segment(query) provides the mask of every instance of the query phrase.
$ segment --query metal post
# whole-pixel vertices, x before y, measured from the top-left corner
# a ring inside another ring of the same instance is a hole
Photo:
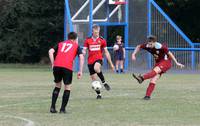
[[[151,1],[153,0],[148,0],[148,5],[147,3],[148,7],[148,16],[147,14],[148,18],[148,36],[151,35],[151,28],[152,30],[151,26],[151,22],[152,24],[151,19]],[[148,53],[148,58],[147,56],[148,60],[148,69],[151,69],[152,65],[152,58],[150,53]]]
[[[92,15],[93,7],[93,0],[90,0],[89,14],[89,31],[88,35],[91,36],[92,35],[92,31],[93,19],[93,13]]]
[[[128,37],[129,33],[128,28],[129,27],[128,23],[129,25],[129,17],[128,19],[129,15],[129,7],[128,9],[129,5],[129,0],[126,0],[125,9],[125,24],[124,31],[124,35],[125,39],[124,37],[125,44],[125,48],[128,47],[129,44],[128,43],[129,35]],[[128,58],[128,50],[126,50],[125,53],[126,60],[125,61],[125,70],[128,70],[129,59]]]
[[[192,71],[193,70],[194,70],[196,65],[195,62],[195,51],[192,51],[191,58]],[[192,49],[194,49],[194,45],[192,45]]]
[[[66,15],[67,19],[68,24],[69,22],[69,26],[70,32],[74,31],[73,28],[73,24],[72,24],[70,11],[69,4],[68,0],[65,0],[65,8],[67,17]]]

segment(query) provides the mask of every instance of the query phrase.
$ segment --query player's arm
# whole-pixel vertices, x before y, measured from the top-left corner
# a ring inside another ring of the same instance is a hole
[[[123,51],[123,57],[125,60],[125,48],[123,43],[123,49],[122,47]]]
[[[105,55],[112,70],[114,71],[114,66],[112,62],[110,54],[106,46],[104,49],[104,51]]]
[[[83,70],[84,60],[84,56],[80,47],[78,47],[78,49],[77,53],[79,57],[79,71],[77,77],[79,80],[82,76]]]
[[[87,38],[84,43],[83,49],[82,52],[85,57],[87,50],[89,46],[88,47]]]
[[[79,71],[77,77],[79,80],[82,76],[83,70],[84,60],[84,56],[85,55],[81,54],[79,56]]]
[[[132,60],[135,61],[136,59],[136,54],[140,51],[141,47],[141,45],[137,45],[133,53],[132,54]]]
[[[185,67],[184,66],[183,64],[179,63],[175,57],[172,52],[171,53],[169,50],[168,55],[175,63],[175,64],[181,68]]]
[[[82,52],[85,57],[87,51],[87,47],[83,47],[83,48]]]
[[[52,48],[51,48],[48,53],[49,53],[49,56],[51,63],[53,69],[54,60],[54,56],[55,50]]]

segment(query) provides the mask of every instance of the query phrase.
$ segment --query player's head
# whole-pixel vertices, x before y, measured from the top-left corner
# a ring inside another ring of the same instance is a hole
[[[96,24],[94,24],[92,28],[93,36],[94,37],[96,38],[99,37],[100,30],[100,26]]]
[[[69,32],[71,33],[68,33],[68,39],[71,40],[77,40],[77,33],[73,32]]]
[[[122,36],[118,35],[116,36],[116,40],[118,43],[122,41]]]
[[[155,43],[157,42],[157,37],[153,35],[151,35],[147,37],[148,47],[153,48],[155,47]]]

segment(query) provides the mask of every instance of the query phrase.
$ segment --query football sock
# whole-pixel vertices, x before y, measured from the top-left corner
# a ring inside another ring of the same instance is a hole
[[[102,83],[106,83],[105,82],[104,76],[102,72],[98,73],[97,74],[100,79]]]
[[[150,83],[146,91],[146,96],[151,96],[152,93],[155,87],[155,84],[154,83]]]
[[[52,100],[51,107],[54,108],[55,108],[55,105],[60,91],[60,88],[56,87],[55,87],[52,94]]]
[[[153,70],[151,71],[150,72],[145,74],[142,76],[144,80],[149,79],[157,75],[157,73]]]
[[[100,90],[95,90],[98,96],[99,95],[101,94]]]
[[[68,102],[70,94],[70,90],[65,90],[63,94],[62,101],[61,110],[65,110],[65,108]]]

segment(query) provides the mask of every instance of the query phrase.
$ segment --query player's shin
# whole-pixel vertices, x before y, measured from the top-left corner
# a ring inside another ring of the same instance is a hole
[[[51,108],[54,108],[55,110],[55,105],[60,91],[60,88],[56,87],[55,87],[52,94],[52,99]]]
[[[149,96],[150,97],[155,87],[155,84],[153,83],[149,83],[149,85],[146,91],[146,96]]]
[[[70,90],[65,90],[63,94],[62,100],[62,104],[61,107],[60,112],[65,112],[65,108],[67,105],[70,95]]]
[[[102,83],[105,83],[105,79],[103,74],[104,73],[101,72],[97,73],[97,74],[100,79]]]

